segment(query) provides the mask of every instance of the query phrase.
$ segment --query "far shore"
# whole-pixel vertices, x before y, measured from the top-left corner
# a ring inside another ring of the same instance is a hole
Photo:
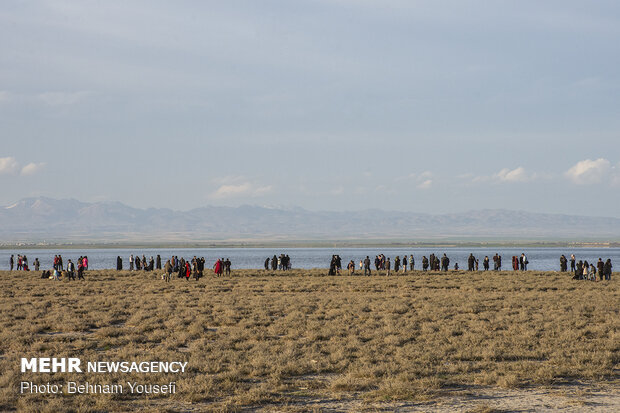
[[[156,243],[144,242],[81,242],[77,243],[65,242],[52,243],[28,242],[21,242],[0,244],[0,250],[33,249],[186,249],[201,248],[205,249],[216,248],[351,248],[499,248],[620,248],[620,241],[545,241],[511,240],[471,241],[437,241],[377,240],[328,240],[316,241],[310,240],[268,241],[261,242],[230,241],[204,242],[160,242]]]

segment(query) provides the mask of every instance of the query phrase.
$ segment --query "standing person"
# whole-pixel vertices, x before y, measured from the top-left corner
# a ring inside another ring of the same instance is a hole
[[[485,256],[484,260],[483,261],[483,267],[485,271],[488,271],[490,267],[490,260],[488,256]]]
[[[442,259],[441,257],[441,261],[442,271],[447,272],[449,267],[449,263],[450,261],[446,254],[444,252]]]
[[[576,270],[576,259],[574,254],[571,254],[570,259],[571,268],[571,272],[575,272]]]
[[[71,279],[75,280],[75,267],[73,262],[69,259],[67,263],[67,276],[68,280],[72,280]]]
[[[35,271],[39,271],[40,265],[40,263],[38,258],[39,257],[35,258],[34,265]]]
[[[370,269],[371,262],[369,258],[369,256],[368,255],[364,261],[364,273],[365,277],[366,275],[370,276],[371,274],[371,267]]]
[[[408,264],[407,260],[407,256],[406,253],[403,257],[402,263],[403,273],[406,273],[407,271],[407,264]]]
[[[396,256],[394,262],[394,272],[397,274],[399,272],[400,268],[400,257],[398,256]]]
[[[191,274],[191,269],[190,262],[188,261],[186,262],[185,263],[184,274],[186,278],[187,281],[189,281]]]
[[[497,271],[499,267],[498,264],[498,254],[496,253],[493,257],[494,267],[494,271]]]
[[[218,259],[215,263],[213,267],[215,276],[219,276],[221,273],[221,269],[222,263],[220,259]],[[277,263],[277,257],[275,262]]]
[[[274,257],[273,255],[271,263],[272,269],[274,271],[276,271],[278,267],[278,260],[277,255],[274,254]]]
[[[605,280],[609,281],[611,280],[612,270],[612,266],[611,259],[607,259],[604,265],[604,268]]]
[[[83,258],[83,262],[84,270],[88,270],[89,266],[89,261],[87,256],[84,256]]]
[[[476,259],[475,262],[475,271],[478,272],[479,270],[479,259]]]
[[[10,258],[9,262],[10,270],[11,271],[13,270],[14,264],[14,255],[11,255]]]
[[[23,270],[22,269],[22,256],[18,254],[17,265],[17,269],[16,267],[17,271]]]
[[[353,260],[352,260],[348,263],[347,268],[348,272],[350,276],[354,275],[355,268],[355,264]]]
[[[567,263],[568,261],[564,255],[561,255],[560,260],[560,272],[566,272],[567,270]]]
[[[527,259],[526,255],[523,253],[522,252],[521,258],[522,266],[521,270],[523,271],[527,271],[527,266],[529,262]]]
[[[162,268],[161,263],[161,258],[160,254],[157,254],[156,259],[156,269],[158,269],[158,270]]]
[[[412,254],[410,254],[409,260],[410,270],[413,271],[414,271],[415,262],[414,258]]]
[[[120,256],[117,256],[117,262],[116,267],[117,271],[123,270],[122,269],[122,260]]]
[[[390,258],[388,257],[385,263],[385,267],[387,271],[386,275],[389,276],[390,276],[390,272],[391,268]]]
[[[227,276],[231,275],[231,262],[229,258],[226,258],[225,262],[224,263],[225,271]]]
[[[62,271],[64,267],[63,266],[63,261],[61,255],[58,255],[58,268],[59,266],[58,270],[61,271]]]
[[[134,270],[134,258],[133,254],[131,254],[129,260],[129,270],[132,271]]]
[[[470,255],[468,258],[468,271],[474,271],[475,262],[475,258],[473,255],[473,253],[470,253]]]
[[[426,272],[428,270],[429,262],[427,257],[425,256],[423,256],[422,259],[422,268],[423,272]]]
[[[166,282],[170,282],[171,275],[172,271],[172,265],[170,261],[171,260],[167,260],[164,266],[164,278]]]
[[[85,267],[83,263],[83,259],[79,261],[78,262],[78,269],[77,271],[78,279],[85,280],[84,275]]]
[[[598,273],[599,275],[599,279],[602,281],[604,279],[605,271],[604,269],[605,265],[601,258],[599,257],[597,264]]]
[[[271,258],[267,257],[264,263],[264,268],[265,270],[269,270],[269,263],[270,259]]]

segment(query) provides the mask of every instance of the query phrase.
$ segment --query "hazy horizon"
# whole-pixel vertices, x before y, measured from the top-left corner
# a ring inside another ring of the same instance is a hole
[[[148,206],[143,207],[131,205],[127,203],[117,200],[88,201],[74,197],[68,198],[59,198],[43,196],[34,196],[32,197],[25,197],[8,204],[0,205],[0,208],[9,209],[17,205],[24,200],[35,199],[47,199],[55,201],[75,201],[86,204],[95,204],[99,203],[110,204],[114,204],[119,203],[127,207],[141,210],[158,209],[165,209],[177,212],[187,212],[195,209],[215,207],[228,208],[253,207],[269,209],[286,210],[291,210],[300,209],[309,212],[360,212],[376,210],[377,211],[398,213],[436,215],[441,215],[462,214],[474,212],[493,211],[521,212],[534,214],[578,216],[597,218],[616,218],[620,219],[620,216],[599,216],[591,215],[569,214],[550,212],[541,212],[531,211],[524,209],[494,208],[465,209],[438,213],[409,210],[404,210],[383,208],[379,207],[367,208],[353,208],[345,210],[319,209],[312,209],[297,205],[262,204],[249,202],[237,205],[225,205],[211,204],[207,203],[190,208],[184,209],[177,208]]]
[[[0,3],[0,36],[5,40],[0,62],[0,205],[8,205],[26,197],[76,198],[88,202],[115,200],[136,208],[167,208],[184,211],[202,206],[277,205],[317,211],[350,211],[372,209],[440,214],[489,209],[620,218],[620,52],[620,3],[611,1],[488,2],[478,1],[362,1],[336,0],[195,2],[189,1],[81,2],[46,0]]]

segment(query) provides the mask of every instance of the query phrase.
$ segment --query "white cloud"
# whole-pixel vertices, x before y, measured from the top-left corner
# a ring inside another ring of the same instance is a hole
[[[468,179],[475,183],[493,182],[500,183],[510,183],[531,181],[537,178],[537,174],[529,174],[524,168],[520,166],[514,169],[504,168],[492,175],[488,176],[486,175],[476,176],[470,173],[458,175],[457,177],[461,179]]]
[[[397,178],[396,181],[411,181],[415,183],[417,189],[427,189],[431,188],[433,181],[433,173],[429,171],[425,171],[420,173],[410,173],[409,175]]]
[[[2,157],[4,158],[0,158],[0,174],[16,174],[19,170],[19,164],[15,158],[11,157]]]
[[[431,188],[432,184],[432,179],[428,179],[419,184],[417,186],[418,189],[427,189]]]
[[[212,198],[219,199],[229,198],[234,197],[255,197],[263,195],[268,193],[272,191],[272,186],[256,186],[248,182],[237,184],[226,184],[222,185],[212,194]]]
[[[525,182],[533,178],[528,175],[523,167],[518,167],[512,170],[505,168],[500,171],[493,176],[497,180],[503,182]]]
[[[596,160],[587,159],[579,162],[565,172],[565,175],[569,180],[578,185],[594,184],[602,182],[610,173],[612,169],[610,162],[606,159],[600,158]]]
[[[35,163],[31,162],[23,167],[22,169],[21,167],[21,175],[33,175],[40,171],[46,164],[44,163]]]

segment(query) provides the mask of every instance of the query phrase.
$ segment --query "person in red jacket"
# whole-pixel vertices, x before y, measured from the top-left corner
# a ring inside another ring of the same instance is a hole
[[[186,262],[185,265],[185,272],[186,280],[189,280],[191,273],[191,268],[189,262]]]
[[[222,262],[219,258],[214,265],[214,274],[218,276],[222,274]]]

